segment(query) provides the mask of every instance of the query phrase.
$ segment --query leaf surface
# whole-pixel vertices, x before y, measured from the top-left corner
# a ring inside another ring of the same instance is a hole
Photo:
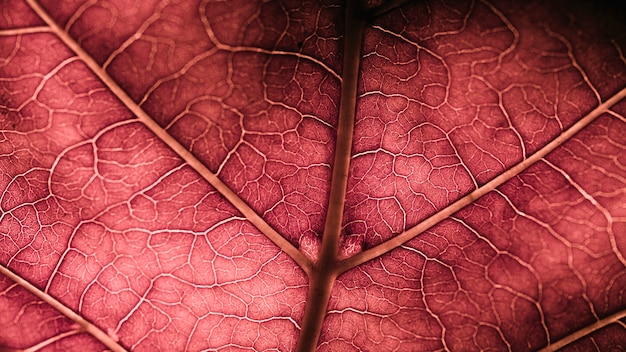
[[[204,350],[433,351],[620,350],[625,348],[626,228],[626,71],[624,18],[616,8],[589,2],[349,1],[95,1],[0,1],[0,311],[0,350],[122,350],[145,351]]]

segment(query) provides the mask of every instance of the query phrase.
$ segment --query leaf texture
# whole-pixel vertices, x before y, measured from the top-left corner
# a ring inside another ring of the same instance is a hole
[[[626,349],[626,102],[626,22],[618,7],[588,1],[513,2],[497,1],[250,1],[0,0],[0,350],[49,351],[240,351],[590,351],[617,351]]]

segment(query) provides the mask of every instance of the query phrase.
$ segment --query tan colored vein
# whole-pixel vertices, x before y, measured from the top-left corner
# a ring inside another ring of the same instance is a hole
[[[552,352],[557,351],[562,348],[574,342],[583,337],[588,336],[594,332],[611,324],[616,323],[620,323],[620,320],[626,317],[626,309],[618,312],[604,318],[592,324],[582,328],[577,331],[558,341],[549,345],[538,352]]]
[[[526,159],[513,166],[481,187],[461,198],[435,214],[409,229],[387,241],[345,260],[340,263],[340,273],[377,257],[394,249],[412,239],[450,216],[489,192],[506,182],[537,162],[543,159],[546,155],[571,138],[577,133],[591,123],[598,117],[604,113],[608,112],[610,108],[626,97],[626,88],[624,88],[602,103],[557,137]]]
[[[52,32],[56,34],[103,82],[110,90],[137,118],[141,122],[193,168],[236,208],[259,230],[293,259],[305,272],[309,272],[311,265],[310,261],[295,247],[275,230],[235,193],[190,152],[172,136],[154,121],[115,81],[68,33],[64,31],[40,5],[34,0],[26,0],[31,7],[50,27]]]
[[[45,293],[33,285],[5,267],[0,264],[0,273],[6,276],[31,293],[79,325],[83,331],[92,335],[112,351],[115,352],[124,352],[127,351],[106,333],[97,327],[48,294]],[[64,333],[68,336],[69,332]]]

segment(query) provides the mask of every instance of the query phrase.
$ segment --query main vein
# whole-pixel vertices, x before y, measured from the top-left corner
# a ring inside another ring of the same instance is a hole
[[[301,332],[296,350],[300,352],[315,350],[325,316],[328,303],[334,282],[337,276],[337,256],[346,196],[356,110],[357,90],[361,53],[361,47],[364,27],[365,23],[359,0],[348,0],[346,6],[342,76],[341,92],[334,163],[330,191],[330,196],[323,235],[321,252],[309,277],[309,290]]]

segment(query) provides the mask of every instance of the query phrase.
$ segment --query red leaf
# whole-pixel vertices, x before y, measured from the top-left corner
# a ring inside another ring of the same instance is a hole
[[[588,2],[349,1],[94,1],[8,0],[0,2],[0,307],[0,350],[96,351],[101,349],[144,351],[249,350],[350,351],[623,350],[625,341],[626,235],[626,68],[623,12],[611,5]]]

